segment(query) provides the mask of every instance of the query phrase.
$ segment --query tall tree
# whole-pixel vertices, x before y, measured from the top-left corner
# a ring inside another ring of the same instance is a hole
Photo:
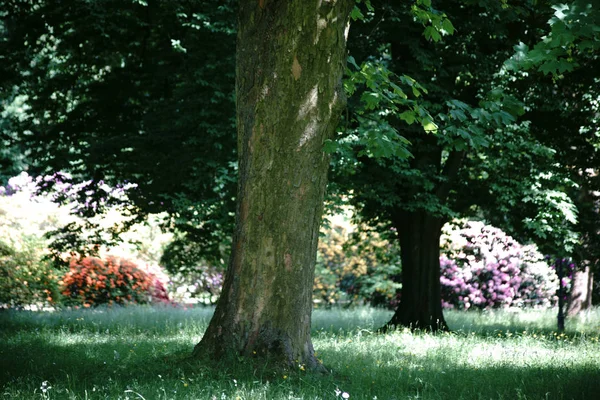
[[[239,169],[238,199],[232,251],[221,297],[206,333],[194,350],[194,356],[219,358],[229,355],[254,356],[268,358],[280,366],[291,366],[299,363],[314,369],[322,368],[316,359],[310,337],[312,297],[315,260],[329,160],[323,149],[324,142],[332,137],[345,102],[342,80],[346,59],[346,41],[349,25],[349,15],[354,2],[350,0],[320,1],[241,0],[239,4],[236,80]]]
[[[393,228],[400,243],[402,255],[402,285],[400,305],[387,327],[400,325],[432,330],[447,329],[441,306],[439,253],[439,240],[443,224],[457,214],[456,201],[460,194],[456,189],[456,179],[468,153],[476,153],[490,142],[497,131],[512,123],[520,110],[519,105],[496,86],[494,77],[504,62],[512,53],[512,47],[523,33],[524,15],[528,14],[527,1],[506,7],[496,1],[464,2],[440,1],[435,3],[436,8],[444,11],[457,28],[457,32],[441,41],[427,28],[423,34],[419,12],[415,13],[414,6],[382,0],[373,3],[377,12],[363,30],[353,32],[357,35],[350,52],[359,59],[383,66],[400,78],[398,84],[406,81],[405,73],[421,84],[428,93],[418,102],[422,108],[412,105],[408,110],[385,107],[358,118],[342,140],[353,144],[354,154],[343,159],[336,170],[337,183],[351,192],[350,198],[364,219],[384,229]],[[409,141],[410,159],[392,153],[382,158],[365,150],[364,144],[353,139],[380,127],[389,128]],[[369,101],[377,94],[368,80],[361,99]],[[412,123],[422,115],[425,108],[435,117],[435,121],[420,120],[422,127]],[[442,31],[449,33],[453,26],[442,22]],[[432,2],[420,1],[421,6],[430,7]],[[378,126],[371,126],[374,119]]]

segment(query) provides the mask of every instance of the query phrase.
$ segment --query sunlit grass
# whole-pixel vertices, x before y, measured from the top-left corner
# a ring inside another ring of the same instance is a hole
[[[600,310],[567,321],[566,333],[560,335],[555,332],[555,312],[528,311],[524,312],[447,313],[448,323],[454,332],[434,335],[402,330],[383,336],[374,332],[391,316],[390,311],[369,309],[341,310],[315,310],[313,340],[318,357],[334,372],[329,375],[315,375],[299,370],[280,373],[243,363],[215,369],[188,358],[194,344],[198,342],[211,316],[212,309],[169,309],[134,307],[125,309],[66,311],[52,313],[0,312],[0,394],[3,399],[340,399],[344,393],[355,399],[596,399],[600,391]]]

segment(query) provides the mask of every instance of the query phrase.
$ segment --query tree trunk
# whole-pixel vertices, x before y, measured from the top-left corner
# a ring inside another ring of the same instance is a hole
[[[441,272],[439,260],[441,230],[443,223],[442,219],[429,215],[423,211],[403,212],[398,219],[394,221],[401,247],[402,269],[402,284],[400,304],[392,318],[382,329],[386,330],[401,326],[430,331],[447,330],[448,328],[442,311],[440,278]]]
[[[583,270],[576,271],[573,279],[572,286],[567,309],[567,316],[573,316],[577,314],[582,310],[591,309],[592,303],[593,274],[590,270],[590,267],[588,266]]]
[[[307,368],[322,369],[315,357],[310,337],[314,269],[329,159],[323,151],[324,141],[332,137],[345,102],[341,79],[345,68],[347,33],[352,0],[301,0],[241,0],[239,10],[236,76],[237,114],[239,165],[238,201],[232,251],[221,297],[205,335],[194,350],[194,356],[216,359],[241,356],[266,358],[275,366],[290,367],[302,364]]]

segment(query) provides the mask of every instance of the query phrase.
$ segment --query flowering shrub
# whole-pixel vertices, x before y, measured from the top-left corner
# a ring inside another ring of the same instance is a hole
[[[82,259],[72,259],[70,263],[70,269],[62,279],[63,289],[62,293],[65,297],[65,304],[72,305],[81,305],[87,307],[105,304],[148,303],[154,298],[161,298],[167,292],[161,283],[157,288],[157,280],[155,276],[147,273],[130,261],[113,257],[109,257],[104,261],[98,258],[87,257]]]
[[[59,274],[48,261],[43,260],[43,242],[33,237],[21,237],[19,241],[18,246],[0,241],[0,307],[21,308],[32,306],[41,307],[54,304],[60,299],[59,280]]]
[[[341,301],[346,302],[358,301],[376,305],[387,304],[396,298],[396,292],[400,285],[392,278],[400,273],[399,262],[399,250],[397,246],[384,238],[377,232],[362,225],[356,232],[351,234],[340,225],[332,228],[322,230],[324,234],[319,241],[313,293],[314,300],[318,303],[333,304]]]
[[[460,226],[446,224],[442,238],[442,254],[440,258],[443,307],[466,309],[473,307],[482,309],[515,306],[549,306],[555,302],[558,280],[554,271],[546,262],[535,246],[523,246],[499,229],[485,225],[481,222],[469,221]]]
[[[151,284],[149,290],[149,295],[150,293],[152,303],[162,303],[167,304],[171,303],[170,297],[167,289],[170,281],[169,277],[162,268],[158,264],[150,263],[145,263],[141,261],[136,261],[137,267],[150,276],[151,280]]]
[[[221,293],[224,277],[221,269],[208,265],[204,265],[194,272],[189,272],[185,274],[178,274],[172,277],[172,286],[177,289],[171,293],[173,300],[179,303],[200,303],[206,305],[211,305],[216,303]]]

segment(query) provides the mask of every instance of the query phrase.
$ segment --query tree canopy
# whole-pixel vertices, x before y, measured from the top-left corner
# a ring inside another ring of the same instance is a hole
[[[597,266],[600,253],[598,238],[600,178],[598,168],[600,98],[599,85],[600,14],[595,0],[575,0],[565,3],[526,0],[438,1],[358,0],[347,4],[353,24],[348,36],[348,61],[343,87],[350,100],[336,138],[324,135],[322,149],[332,156],[330,199],[354,205],[359,217],[386,236],[400,239],[405,294],[414,289],[414,296],[439,281],[439,237],[443,223],[457,216],[488,220],[524,243],[536,242],[547,255],[572,257],[582,264]],[[164,213],[162,228],[176,232],[176,240],[165,250],[165,262],[177,267],[193,265],[199,257],[223,264],[235,229],[235,212],[246,192],[237,193],[239,145],[235,87],[236,37],[244,34],[235,23],[239,0],[152,1],[78,0],[67,2],[29,0],[3,2],[0,6],[0,183],[24,168],[37,179],[39,191],[52,193],[58,202],[75,204],[74,212],[87,220],[117,205],[129,218],[113,229],[114,235],[151,214]],[[92,252],[102,235],[83,240],[80,234],[86,226],[71,224],[54,233],[57,254],[68,249]],[[444,319],[435,297],[419,323],[427,325]],[[297,79],[308,71],[307,61],[291,59],[291,73]],[[303,22],[323,30],[329,14]],[[313,97],[305,98],[306,108],[325,94],[318,84]],[[251,4],[261,10],[273,2],[260,0]],[[332,67],[319,73],[337,81]],[[419,318],[413,315],[398,322],[409,325]],[[315,126],[325,117],[311,114]]]

